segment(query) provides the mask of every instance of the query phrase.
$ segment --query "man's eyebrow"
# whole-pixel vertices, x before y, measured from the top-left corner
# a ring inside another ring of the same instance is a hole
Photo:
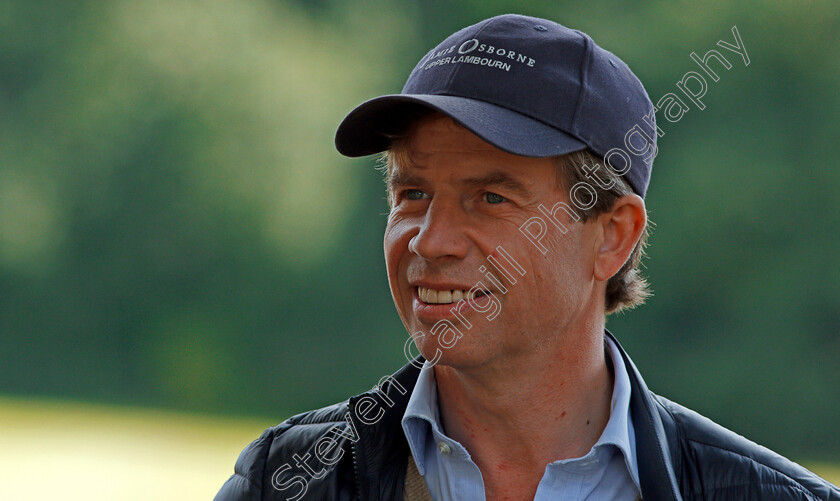
[[[495,171],[479,176],[465,179],[461,182],[466,186],[472,188],[476,188],[492,186],[500,186],[515,193],[524,198],[531,198],[533,195],[526,185],[505,172]]]
[[[533,195],[526,185],[508,174],[500,171],[494,171],[483,175],[464,179],[459,182],[464,186],[473,189],[477,188],[497,186],[505,188],[524,198],[531,198]],[[425,178],[399,171],[395,169],[388,178],[387,187],[393,191],[404,186],[422,186],[426,184]]]
[[[426,184],[423,178],[394,169],[388,177],[387,182],[387,187],[392,190],[398,189],[398,188],[411,185],[416,186],[424,185]]]

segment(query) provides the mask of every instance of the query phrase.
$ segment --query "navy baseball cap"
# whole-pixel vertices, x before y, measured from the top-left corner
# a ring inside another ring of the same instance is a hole
[[[640,81],[618,57],[596,45],[588,35],[545,19],[510,14],[490,18],[456,32],[424,56],[411,73],[401,93],[377,97],[360,105],[346,116],[337,130],[335,144],[341,154],[354,158],[386,151],[393,135],[404,131],[423,109],[433,109],[444,114],[487,142],[508,153],[531,157],[549,157],[588,149],[600,156],[641,196],[645,195],[656,150],[656,130],[654,108]]]

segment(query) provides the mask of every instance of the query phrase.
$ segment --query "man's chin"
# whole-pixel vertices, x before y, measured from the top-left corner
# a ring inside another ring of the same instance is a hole
[[[433,342],[423,345],[419,348],[420,353],[426,361],[436,366],[443,366],[455,369],[465,369],[481,365],[483,361],[480,354],[466,346],[466,343],[460,344],[456,344],[448,348],[444,348]]]

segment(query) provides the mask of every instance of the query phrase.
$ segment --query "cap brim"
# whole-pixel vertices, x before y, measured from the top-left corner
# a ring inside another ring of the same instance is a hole
[[[358,157],[378,153],[387,149],[394,136],[403,132],[424,109],[431,109],[447,115],[459,124],[487,142],[506,152],[522,156],[535,157],[546,157],[566,154],[586,148],[586,144],[570,135],[544,123],[503,107],[477,100],[457,96],[396,94],[378,97],[363,103],[346,116],[338,128],[335,139],[336,148],[341,154],[351,157]]]

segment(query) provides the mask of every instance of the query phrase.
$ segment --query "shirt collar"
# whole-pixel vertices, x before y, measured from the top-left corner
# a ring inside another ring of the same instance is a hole
[[[607,425],[590,452],[596,451],[610,445],[615,447],[621,452],[626,466],[635,484],[639,488],[638,464],[636,460],[635,434],[630,413],[630,400],[631,386],[627,370],[617,344],[605,335],[606,350],[611,359],[614,373],[614,383],[611,401],[611,412]],[[438,404],[436,383],[433,366],[427,360],[421,369],[417,382],[411,395],[402,420],[402,427],[420,475],[425,475],[424,451],[428,434],[432,431],[441,435],[441,422]]]
[[[439,434],[441,421],[437,399],[437,389],[433,366],[426,360],[421,370],[402,419],[402,426],[419,473],[425,475],[424,449],[429,432],[434,431]]]
[[[636,452],[635,434],[630,412],[631,382],[624,361],[619,348],[615,342],[605,335],[605,345],[613,363],[614,383],[611,404],[611,411],[609,420],[604,430],[593,448],[598,448],[603,445],[613,445],[621,452],[626,466],[633,480],[641,493]]]

